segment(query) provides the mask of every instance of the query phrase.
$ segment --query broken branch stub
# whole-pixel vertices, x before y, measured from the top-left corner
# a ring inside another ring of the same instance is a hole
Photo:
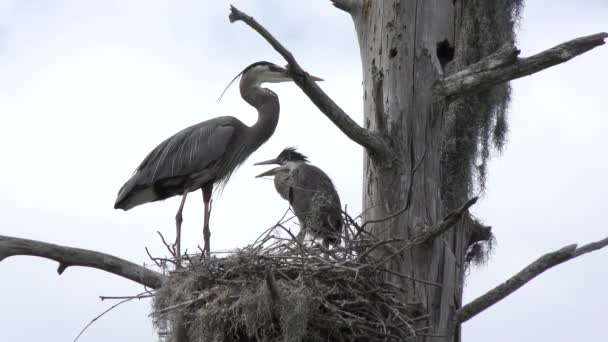
[[[460,96],[479,91],[515,79],[530,75],[540,71],[565,62],[594,48],[606,44],[604,40],[608,37],[608,33],[604,32],[577,38],[561,44],[532,56],[518,59],[519,51],[512,42],[507,43],[496,52],[454,74],[448,76],[436,83],[433,90],[437,99],[444,99],[451,101]]]

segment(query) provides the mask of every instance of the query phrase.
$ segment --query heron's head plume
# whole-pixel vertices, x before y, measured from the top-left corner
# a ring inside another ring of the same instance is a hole
[[[300,161],[305,162],[309,162],[308,157],[299,152],[294,148],[296,147],[287,147],[278,155],[277,159],[284,162],[292,161],[295,162]]]
[[[220,102],[223,96],[233,83],[244,76],[254,79],[259,84],[266,82],[283,82],[292,81],[292,77],[289,77],[287,70],[284,68],[266,61],[259,61],[248,66],[236,75],[229,83],[223,91],[217,101]]]

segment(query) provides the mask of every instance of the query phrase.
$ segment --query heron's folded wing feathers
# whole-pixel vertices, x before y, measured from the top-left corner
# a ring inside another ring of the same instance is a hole
[[[177,133],[160,144],[144,159],[136,171],[140,184],[152,184],[159,180],[191,175],[202,171],[222,158],[232,139],[235,130],[245,125],[235,118],[226,116],[212,119],[189,127]]]

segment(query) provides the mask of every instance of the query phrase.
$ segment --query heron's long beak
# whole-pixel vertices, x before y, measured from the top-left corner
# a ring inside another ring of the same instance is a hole
[[[258,178],[268,176],[274,176],[280,168],[281,167],[278,167],[271,169],[264,172],[256,176],[255,178]]]
[[[321,78],[313,75],[311,75],[307,73],[308,77],[313,81],[317,82],[322,81],[324,81],[325,80]],[[288,70],[288,66],[286,65],[284,69],[283,67],[284,73],[284,75],[290,79],[288,80],[292,80],[292,78]]]
[[[319,77],[314,76],[309,74],[310,75],[308,75],[311,80],[316,82],[320,81],[324,81],[325,80]]]
[[[267,165],[276,164],[280,164],[280,162],[275,158],[276,159],[272,159],[256,163],[253,165]]]

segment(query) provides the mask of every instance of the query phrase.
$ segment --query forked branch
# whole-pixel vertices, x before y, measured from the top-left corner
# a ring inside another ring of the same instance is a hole
[[[464,69],[439,81],[434,88],[435,95],[439,98],[445,98],[450,101],[459,96],[485,89],[489,87],[532,74],[567,61],[596,47],[604,44],[608,34],[604,32],[571,40],[532,56],[524,58],[518,58],[519,50],[510,41],[495,53]]]
[[[390,154],[390,150],[387,144],[381,136],[365,128],[360,126],[333,101],[310,77],[299,65],[292,54],[261,25],[252,17],[231,6],[229,18],[230,22],[242,21],[261,35],[288,63],[288,69],[294,81],[318,108],[346,135],[352,140],[368,150],[368,152],[376,157],[384,158]]]
[[[153,289],[159,289],[166,278],[163,274],[156,272],[134,263],[111,255],[86,249],[67,247],[33,240],[17,238],[5,236],[0,236],[0,261],[12,256],[35,256],[53,260],[59,262],[58,273],[61,274],[70,266],[78,266],[94,268],[114,274],[133,281]]]
[[[552,267],[582,255],[602,248],[608,245],[608,238],[588,244],[578,248],[576,244],[567,246],[561,249],[544,255],[505,282],[457,310],[455,317],[457,323],[463,323],[509,295],[543,272]]]

